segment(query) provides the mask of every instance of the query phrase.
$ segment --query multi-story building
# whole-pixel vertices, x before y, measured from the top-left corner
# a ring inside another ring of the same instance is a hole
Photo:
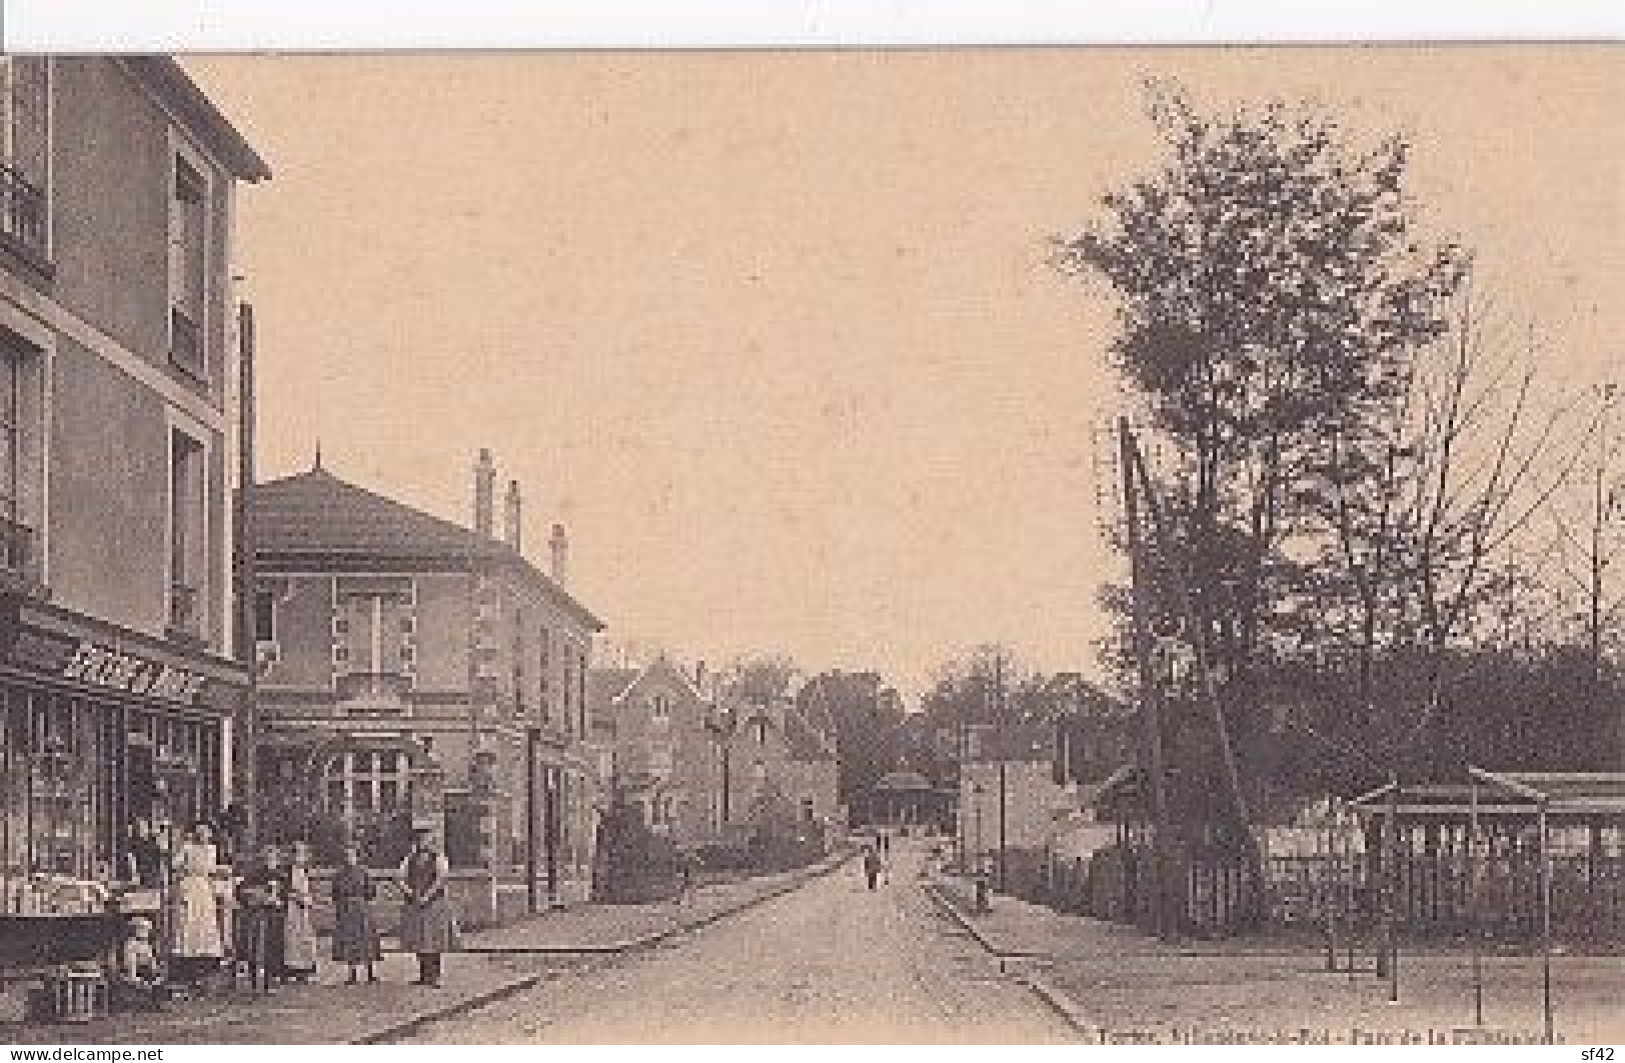
[[[329,856],[342,835],[360,841],[373,862],[388,867],[400,859],[414,825],[442,831],[464,919],[485,924],[583,899],[589,894],[599,800],[597,772],[590,747],[586,689],[590,642],[602,623],[565,589],[568,545],[561,525],[553,525],[550,573],[543,573],[524,556],[519,485],[508,484],[501,538],[493,528],[495,468],[484,450],[476,463],[473,527],[461,527],[349,483],[321,466],[253,489],[262,742],[260,769],[263,819],[289,834],[303,834]]]
[[[130,874],[133,835],[150,824],[213,817],[230,799],[233,719],[247,712],[247,678],[234,629],[232,497],[239,456],[242,375],[230,256],[235,189],[268,178],[268,167],[175,62],[160,57],[0,57],[0,896],[15,906],[35,873],[118,879]]]

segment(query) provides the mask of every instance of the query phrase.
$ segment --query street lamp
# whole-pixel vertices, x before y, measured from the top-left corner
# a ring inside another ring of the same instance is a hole
[[[988,888],[986,859],[983,847],[982,824],[982,800],[985,790],[981,782],[974,782],[971,788],[973,799],[974,821],[974,847],[975,855],[972,869],[974,896],[974,910],[978,913],[986,913],[989,909],[987,892]]]
[[[718,834],[725,833],[731,817],[731,744],[738,727],[737,715],[731,708],[722,710],[713,694],[710,716],[704,721],[704,726],[718,749],[720,765],[719,812]]]

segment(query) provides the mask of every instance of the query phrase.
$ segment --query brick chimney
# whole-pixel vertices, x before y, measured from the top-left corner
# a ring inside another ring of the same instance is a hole
[[[555,523],[552,527],[551,535],[549,541],[551,564],[551,577],[561,588],[568,585],[569,542],[563,523]]]
[[[522,505],[520,488],[518,480],[509,480],[504,500],[504,541],[516,552],[522,552]]]
[[[496,474],[493,459],[489,449],[481,448],[478,453],[474,474],[474,530],[481,536],[489,538],[493,535],[493,515],[495,480]]]

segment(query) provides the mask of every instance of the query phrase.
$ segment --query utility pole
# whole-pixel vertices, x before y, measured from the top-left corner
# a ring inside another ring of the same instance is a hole
[[[1009,737],[1006,725],[1002,651],[996,651],[994,662],[994,729],[995,747],[998,757],[998,782],[999,794],[998,817],[998,832],[999,850],[997,868],[998,887],[1001,893],[1006,891],[1007,839],[1007,770]]]
[[[257,636],[257,585],[251,497],[256,473],[255,319],[252,305],[244,300],[238,304],[239,406],[238,490],[236,500],[236,517],[237,616],[235,622],[238,660],[248,667],[247,709],[241,713],[233,757],[235,779],[221,781],[233,783],[233,800],[242,812],[241,825],[242,837],[231,839],[233,844],[251,847],[257,844],[256,835],[258,817],[257,756],[260,743],[259,732],[258,682],[261,669]]]
[[[1153,931],[1165,939],[1171,937],[1173,929],[1167,917],[1169,872],[1167,854],[1169,827],[1161,697],[1151,652],[1150,613],[1146,582],[1148,576],[1139,517],[1139,502],[1135,481],[1139,465],[1134,441],[1126,416],[1119,419],[1120,462],[1122,470],[1126,527],[1130,557],[1134,655],[1138,666],[1139,712],[1142,723],[1152,827],[1151,923]]]

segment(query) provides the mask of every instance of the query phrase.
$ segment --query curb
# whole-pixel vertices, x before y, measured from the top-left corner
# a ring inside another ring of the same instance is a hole
[[[469,1012],[522,992],[556,976],[556,972],[542,972],[512,980],[475,995],[349,1040],[345,1043],[353,1045],[376,1045],[386,1043],[415,1032],[428,1025]]]
[[[924,883],[924,889],[946,913],[950,915],[985,950],[999,959],[1048,959],[1053,957],[1047,952],[1020,950],[1007,950],[998,948],[948,894],[946,890],[937,882]]]
[[[730,906],[725,906],[707,914],[632,938],[601,944],[570,946],[498,946],[466,947],[458,951],[476,955],[619,955],[652,947],[678,935],[706,927],[728,916],[733,915],[797,889],[815,878],[831,873],[851,859],[849,853],[837,859],[814,865],[782,883]]]
[[[1041,974],[1024,973],[1016,976],[1017,980],[1055,1013],[1068,1025],[1081,1035],[1085,1044],[1102,1044],[1099,1027],[1091,1021],[1074,1000]]]
[[[788,881],[747,899],[732,907],[725,907],[689,923],[684,923],[632,939],[607,945],[581,948],[467,949],[461,951],[477,955],[623,955],[651,948],[678,935],[700,929],[784,895],[843,866],[852,856],[846,853]],[[549,970],[516,978],[471,996],[351,1039],[346,1043],[356,1045],[375,1045],[390,1042],[413,1033],[431,1024],[471,1012],[562,976],[565,971]]]
[[[972,937],[982,948],[998,960],[1001,974],[1007,974],[1024,987],[1082,1037],[1086,1044],[1099,1044],[1099,1027],[1089,1019],[1075,1001],[1041,974],[1028,971],[1010,972],[1005,969],[1005,960],[1050,958],[1048,953],[1025,951],[1002,951],[996,947],[937,882],[926,882],[922,887],[938,906]]]

